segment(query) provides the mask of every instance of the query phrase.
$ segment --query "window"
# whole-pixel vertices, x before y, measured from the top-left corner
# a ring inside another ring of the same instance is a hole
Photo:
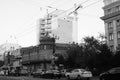
[[[109,40],[113,40],[113,33],[109,33]]]
[[[117,34],[117,38],[120,39],[120,31],[118,31]]]
[[[116,26],[120,26],[120,19],[118,20],[116,20]]]
[[[120,6],[116,6],[115,8],[115,12],[120,11]]]
[[[40,49],[44,49],[44,45],[40,45]]]
[[[108,14],[106,9],[104,12],[105,16],[106,15]]]
[[[111,21],[110,23],[109,21],[108,26],[109,29],[113,27],[113,25]]]
[[[111,14],[112,13],[112,9],[108,9],[107,12],[107,14]]]
[[[110,48],[111,51],[115,50],[114,49],[113,45],[111,45]]]
[[[45,44],[44,47],[45,51],[47,48],[47,46]]]
[[[120,50],[120,44],[118,44],[117,50]]]
[[[52,49],[53,48],[52,45],[46,45],[46,49]]]

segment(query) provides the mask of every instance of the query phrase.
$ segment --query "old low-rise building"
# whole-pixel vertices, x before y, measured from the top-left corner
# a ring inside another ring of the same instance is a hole
[[[53,68],[54,61],[52,61],[56,58],[55,57],[54,55],[56,54],[60,54],[64,55],[65,58],[65,54],[67,49],[68,44],[62,44],[58,43],[60,44],[56,43],[55,45],[55,41],[54,38],[47,38],[49,37],[46,38],[42,40],[41,39],[41,44],[37,46],[25,47],[27,48],[21,48],[22,58],[22,65],[27,67],[29,71],[36,71],[38,69],[43,69],[48,70]],[[57,68],[55,65],[54,68],[56,67]]]

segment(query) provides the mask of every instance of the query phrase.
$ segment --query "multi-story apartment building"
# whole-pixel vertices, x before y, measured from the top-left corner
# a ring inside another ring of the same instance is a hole
[[[50,34],[52,29],[51,24],[52,16],[48,15],[46,15],[48,16],[42,19],[40,19],[40,26],[39,30],[40,28],[39,33],[39,40],[43,38],[46,34],[46,33]]]
[[[105,26],[105,34],[107,39],[107,43],[110,48],[112,51],[116,51],[117,48],[120,47],[120,0],[104,0],[104,2],[105,6],[103,8],[104,12],[104,16],[100,18],[103,20],[104,20]]]
[[[38,34],[39,38],[39,42],[46,34],[46,33],[51,35],[52,37],[54,34],[54,38],[56,35],[58,38],[57,40],[56,38],[56,43],[67,43],[75,41],[73,40],[77,38],[77,36],[73,35],[75,34],[73,33],[78,31],[74,31],[73,24],[73,22],[74,18],[69,16],[68,18],[68,16],[64,18],[63,19],[63,15],[62,18],[58,16],[61,16],[62,13],[64,13],[64,11],[61,11],[57,10],[53,12],[49,14],[44,18],[40,19],[40,26],[39,30],[40,28],[39,32],[39,36]]]

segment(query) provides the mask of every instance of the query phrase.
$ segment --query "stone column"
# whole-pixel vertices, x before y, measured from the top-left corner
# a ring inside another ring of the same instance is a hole
[[[104,23],[105,25],[105,35],[107,39],[106,38],[107,42],[108,47],[109,45],[109,39],[108,28],[108,23]]]
[[[113,20],[113,30],[114,42],[114,49],[116,52],[117,44],[117,31],[116,26],[116,22],[117,21]]]

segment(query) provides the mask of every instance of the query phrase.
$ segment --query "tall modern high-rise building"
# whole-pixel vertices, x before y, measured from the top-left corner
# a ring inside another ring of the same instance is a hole
[[[104,16],[101,17],[102,20],[104,20],[105,28],[105,34],[107,39],[107,43],[110,48],[112,51],[116,51],[117,48],[120,47],[120,0],[104,0],[104,4],[105,6],[103,8],[104,12]]]
[[[49,34],[52,38],[53,36],[57,38],[56,41],[56,43],[67,43],[75,41],[75,39],[79,38],[77,36],[77,34],[76,36],[73,34],[76,34],[75,31],[74,32],[75,28],[73,27],[74,25],[73,26],[74,22],[74,18],[69,16],[63,17],[62,18],[58,16],[61,16],[62,12],[63,13],[65,12],[60,10],[57,10],[53,12],[44,17],[45,18],[40,19],[40,21],[39,26],[40,24],[39,29],[39,33],[38,37],[39,35],[39,40],[46,36],[46,34]]]

